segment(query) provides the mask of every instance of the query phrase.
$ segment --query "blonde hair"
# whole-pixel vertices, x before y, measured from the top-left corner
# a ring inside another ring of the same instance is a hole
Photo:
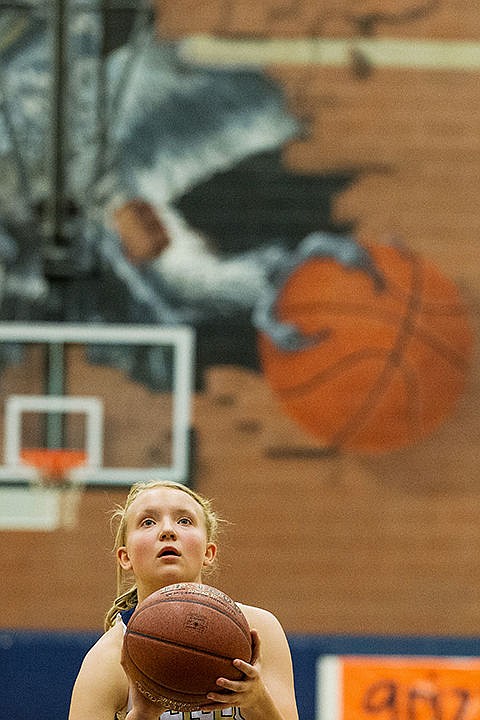
[[[124,505],[116,507],[112,515],[112,524],[117,521],[118,525],[115,535],[114,552],[126,544],[126,524],[128,510],[135,499],[144,491],[156,488],[168,488],[183,491],[197,502],[202,509],[205,522],[207,537],[207,542],[216,543],[220,519],[212,508],[211,501],[202,495],[183,484],[165,480],[151,480],[151,481],[135,483],[131,487]],[[135,607],[138,601],[137,588],[136,583],[125,589],[127,579],[121,566],[117,563],[117,595],[112,606],[105,616],[105,630],[113,626],[119,613]]]

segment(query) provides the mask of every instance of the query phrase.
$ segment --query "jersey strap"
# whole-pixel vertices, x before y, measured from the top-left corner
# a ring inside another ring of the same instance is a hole
[[[127,610],[121,611],[120,614],[124,624],[127,625],[136,608],[136,606]]]

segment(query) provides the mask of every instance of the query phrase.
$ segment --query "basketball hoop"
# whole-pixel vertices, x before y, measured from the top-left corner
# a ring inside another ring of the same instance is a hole
[[[52,492],[57,496],[58,526],[64,529],[72,529],[77,524],[79,501],[85,486],[80,483],[71,481],[70,474],[71,470],[85,464],[87,460],[87,453],[82,450],[76,450],[61,448],[21,448],[20,453],[20,462],[36,469],[39,484],[45,490]]]
[[[42,483],[46,485],[62,485],[68,482],[70,471],[74,468],[84,465],[87,460],[87,453],[82,450],[76,450],[61,448],[54,448],[21,448],[20,453],[20,458],[21,462],[34,467],[38,470]]]
[[[85,464],[87,460],[87,455],[86,451],[61,448],[40,448],[21,448],[20,453],[20,462],[36,470],[36,482],[33,483],[41,493],[50,495],[51,505],[55,510],[56,520],[51,522],[58,528],[72,529],[77,525],[79,504],[85,485],[78,482],[72,482],[70,475],[71,470]]]

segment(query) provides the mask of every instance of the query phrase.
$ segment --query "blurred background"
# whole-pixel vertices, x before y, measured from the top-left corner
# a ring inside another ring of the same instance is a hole
[[[0,566],[5,588],[0,635],[1,689],[10,718],[67,718],[70,689],[84,653],[99,634],[116,589],[110,511],[125,499],[129,483],[140,477],[171,476],[209,496],[227,524],[223,527],[216,585],[239,601],[268,608],[278,616],[292,642],[301,720],[340,720],[351,716],[320,714],[320,664],[325,655],[475,656],[478,652],[480,397],[478,348],[480,273],[478,188],[480,180],[480,21],[476,7],[465,0],[340,1],[166,0],[0,0],[0,341],[3,465],[0,469]],[[431,699],[408,718],[460,718],[454,705],[439,716]],[[456,677],[445,691],[455,698],[463,687],[473,714],[478,691]],[[294,275],[311,258],[321,266],[320,275]],[[388,718],[393,705],[350,710]],[[390,305],[382,304],[384,287],[393,287]],[[375,258],[374,271],[365,259],[364,250]],[[327,345],[333,334],[345,344]]]

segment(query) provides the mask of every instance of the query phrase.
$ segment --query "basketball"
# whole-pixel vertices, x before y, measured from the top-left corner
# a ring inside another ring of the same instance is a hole
[[[473,336],[466,307],[455,284],[441,273],[433,264],[414,252],[390,246],[367,247],[382,283],[376,283],[365,269],[345,265],[331,258],[309,258],[292,271],[276,298],[275,311],[278,320],[293,324],[314,341],[309,346],[292,351],[280,349],[265,333],[259,333],[259,353],[264,374],[285,413],[326,447],[369,453],[379,453],[409,446],[430,435],[452,412],[465,387],[473,348]]]
[[[233,666],[232,661],[236,657],[250,662],[252,653],[250,629],[246,618],[232,599],[218,589],[203,584],[189,583],[179,583],[165,587],[151,595],[138,605],[127,626],[122,648],[122,661],[128,675],[140,691],[152,702],[157,702],[175,711],[184,711],[200,709],[208,703],[206,696],[209,691],[222,692],[216,684],[217,678],[242,679],[242,673]]]

